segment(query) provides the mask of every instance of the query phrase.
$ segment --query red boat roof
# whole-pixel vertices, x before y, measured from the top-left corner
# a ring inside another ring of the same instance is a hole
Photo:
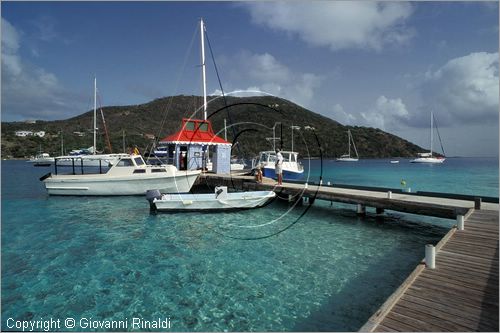
[[[165,143],[183,144],[187,144],[200,143],[210,145],[217,145],[222,144],[231,145],[231,143],[219,137],[214,134],[212,129],[211,122],[207,120],[193,119],[187,118],[183,118],[182,123],[183,121],[181,130],[162,139],[160,142]]]

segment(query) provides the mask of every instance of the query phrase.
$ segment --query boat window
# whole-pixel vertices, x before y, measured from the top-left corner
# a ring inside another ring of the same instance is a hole
[[[291,162],[296,162],[296,155],[295,154],[291,154]]]
[[[125,158],[127,159],[122,159],[118,162],[116,166],[119,167],[129,166],[133,166],[133,164],[131,160],[132,159]]]
[[[135,174],[142,173],[146,173],[146,170],[144,169],[135,169],[133,173]]]
[[[164,169],[152,169],[151,172],[154,173],[162,172],[166,172],[166,170]]]
[[[208,123],[201,123],[199,126],[199,131],[203,132],[207,132],[208,130]]]
[[[185,126],[185,130],[192,131],[196,130],[195,129],[195,123],[191,121],[187,121],[189,122],[186,122]]]
[[[140,157],[136,157],[138,158],[134,158],[135,163],[139,166],[143,165],[145,164],[144,160]]]

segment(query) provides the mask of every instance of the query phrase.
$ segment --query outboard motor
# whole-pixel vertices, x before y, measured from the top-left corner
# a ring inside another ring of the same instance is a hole
[[[216,186],[215,189],[215,198],[218,199],[226,199],[227,197],[227,186]]]
[[[155,189],[156,190],[147,190],[146,193],[146,199],[149,201],[150,205],[150,210],[154,212],[156,211],[156,206],[153,201],[155,200],[153,199],[161,199],[161,194],[159,190]]]

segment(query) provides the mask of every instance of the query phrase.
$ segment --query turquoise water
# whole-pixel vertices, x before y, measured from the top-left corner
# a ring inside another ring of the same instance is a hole
[[[170,318],[171,331],[356,331],[399,285],[423,257],[425,244],[437,242],[447,231],[452,221],[389,213],[382,219],[372,214],[359,219],[351,207],[318,201],[301,217],[307,206],[293,208],[279,200],[262,209],[220,214],[170,214],[150,215],[147,201],[141,197],[92,198],[82,197],[48,197],[38,179],[49,169],[33,167],[22,161],[2,161],[2,330],[8,329],[6,320],[37,320],[75,318],[77,325],[73,330],[100,330],[78,327],[80,319],[129,321],[129,328],[134,317],[150,320]],[[453,184],[457,178],[462,184],[454,185],[457,192],[478,191],[485,195],[498,195],[498,161],[486,159],[481,167],[468,166],[469,173],[459,164],[449,170],[416,168],[413,173],[394,171],[393,165],[376,161],[360,162],[356,167],[325,161],[325,181],[331,176],[335,182],[397,187],[403,174],[417,186],[427,184],[426,190],[435,190],[435,186],[422,182],[431,173],[444,184]],[[278,235],[257,240],[241,240],[237,238],[255,238],[273,234],[289,227]],[[401,162],[396,168],[411,170]],[[312,173],[318,173],[318,167],[313,165]]]
[[[401,159],[399,164],[390,164],[390,159],[362,159],[355,163],[339,162],[328,160],[323,160],[323,181],[342,184],[373,186],[396,188],[401,188],[401,180],[405,180],[407,189],[409,186],[412,191],[426,191],[490,196],[499,197],[498,158],[447,158],[445,162],[439,165],[412,163],[407,159]],[[310,170],[309,177],[311,181],[319,181],[321,160],[303,160],[305,169]]]

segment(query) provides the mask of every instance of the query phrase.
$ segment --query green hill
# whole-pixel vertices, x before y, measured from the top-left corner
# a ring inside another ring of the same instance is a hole
[[[272,137],[272,127],[277,121],[282,123],[276,127],[278,138],[282,127],[283,149],[291,149],[291,125],[299,126],[301,130],[294,130],[294,149],[302,156],[320,156],[320,146],[324,157],[337,157],[347,152],[347,129],[351,130],[360,158],[411,157],[424,150],[410,142],[376,128],[345,126],[331,119],[303,108],[289,101],[280,98],[264,96],[266,97],[227,97],[226,102],[221,98],[211,98],[208,109],[208,114],[215,132],[223,137],[224,118],[228,120],[228,141],[233,141],[233,137],[237,136],[237,145],[233,149],[233,154],[254,157],[259,151],[271,149],[271,142],[265,138]],[[125,106],[111,106],[102,108],[112,147],[114,152],[122,152],[125,141],[125,151],[136,145],[144,152],[148,151],[154,143],[153,136],[160,139],[179,130],[182,117],[202,118],[202,113],[193,114],[202,104],[202,97],[184,95],[157,99],[145,104]],[[90,147],[93,143],[92,125],[94,112],[90,111],[69,119],[53,121],[38,121],[32,124],[21,122],[2,122],[1,148],[3,158],[12,157],[19,158],[34,155],[41,145],[43,151],[57,156],[61,154],[61,142],[63,141],[66,153],[73,149]],[[107,151],[101,115],[98,110],[98,150]],[[14,132],[19,130],[44,131],[48,134],[44,137],[17,137]],[[237,126],[229,127],[230,123]]]

